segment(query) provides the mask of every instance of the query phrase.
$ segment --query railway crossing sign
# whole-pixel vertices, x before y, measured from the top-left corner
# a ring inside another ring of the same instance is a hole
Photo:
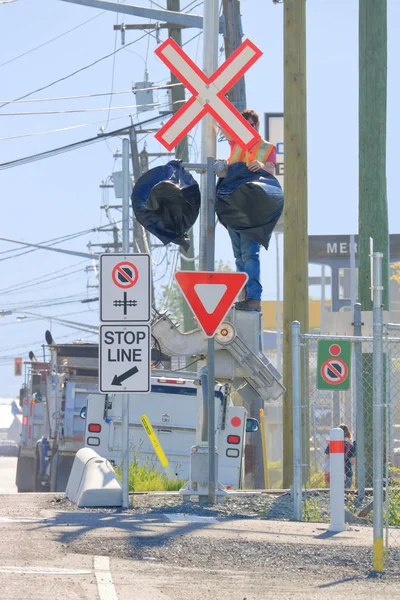
[[[100,327],[100,371],[99,390],[104,393],[150,392],[150,326],[146,324],[140,325],[123,325],[111,323]]]
[[[318,344],[317,389],[322,390],[347,390],[350,388],[351,354],[351,341],[342,341],[336,342],[324,340],[320,340]]]
[[[237,296],[246,284],[248,277],[246,273],[231,272],[182,271],[175,273],[175,278],[190,307],[207,337],[213,337],[218,327],[225,317]]]
[[[100,259],[100,322],[140,322],[146,323],[150,321],[150,309],[151,305],[150,290],[150,256],[146,254],[101,254]]]
[[[211,76],[207,77],[172,38],[168,39],[156,49],[155,53],[168,67],[192,94],[191,98],[178,110],[156,134],[155,138],[169,150],[173,149],[201,119],[209,112],[215,119],[232,137],[243,149],[247,149],[261,137],[258,133],[241,115],[225,96],[228,91],[260,57],[262,53],[251,41],[245,40],[236,50]]]

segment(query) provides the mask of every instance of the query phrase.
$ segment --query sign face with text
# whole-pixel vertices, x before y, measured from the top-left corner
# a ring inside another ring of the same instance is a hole
[[[150,256],[146,254],[101,254],[100,259],[100,322],[149,322],[151,305],[150,290]]]
[[[100,326],[100,373],[99,390],[104,393],[149,392],[151,387],[150,380],[151,375],[150,360],[150,341],[151,337],[150,326],[146,324],[140,325],[131,325],[109,324]]]
[[[158,132],[155,137],[167,150],[172,150],[207,113],[211,114],[224,130],[228,132],[232,137],[243,149],[247,149],[255,143],[261,137],[258,133],[244,118],[225,96],[229,90],[260,57],[262,53],[251,41],[245,40],[225,62],[208,78],[172,38],[168,39],[156,49],[155,53],[168,67],[192,94],[191,98],[178,110]]]

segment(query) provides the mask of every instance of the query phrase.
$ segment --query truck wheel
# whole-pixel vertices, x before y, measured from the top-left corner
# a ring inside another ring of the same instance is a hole
[[[71,470],[74,459],[74,456],[64,455],[57,453],[53,458],[52,464],[52,468],[55,468],[57,470],[51,480],[55,482],[55,489],[51,491],[60,492],[65,492]]]
[[[21,456],[19,451],[17,463],[16,480],[16,484],[18,491],[18,493],[31,492],[33,491],[32,472],[34,468],[34,459],[31,457],[27,457]]]

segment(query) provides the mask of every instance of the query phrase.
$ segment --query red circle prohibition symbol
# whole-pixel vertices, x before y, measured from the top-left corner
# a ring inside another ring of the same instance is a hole
[[[329,358],[322,364],[321,371],[321,375],[325,382],[334,385],[340,384],[344,382],[347,378],[348,374],[348,367],[346,363],[341,359],[337,358]]]
[[[112,279],[115,285],[116,285],[120,288],[127,289],[133,287],[136,283],[139,277],[138,271],[135,265],[130,262],[120,262],[113,268],[112,273]]]

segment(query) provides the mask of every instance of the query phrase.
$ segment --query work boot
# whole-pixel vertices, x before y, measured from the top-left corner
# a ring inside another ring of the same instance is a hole
[[[251,311],[255,311],[260,312],[261,310],[261,301],[254,298],[247,298],[247,299],[241,302],[236,302],[234,306],[237,310]]]

